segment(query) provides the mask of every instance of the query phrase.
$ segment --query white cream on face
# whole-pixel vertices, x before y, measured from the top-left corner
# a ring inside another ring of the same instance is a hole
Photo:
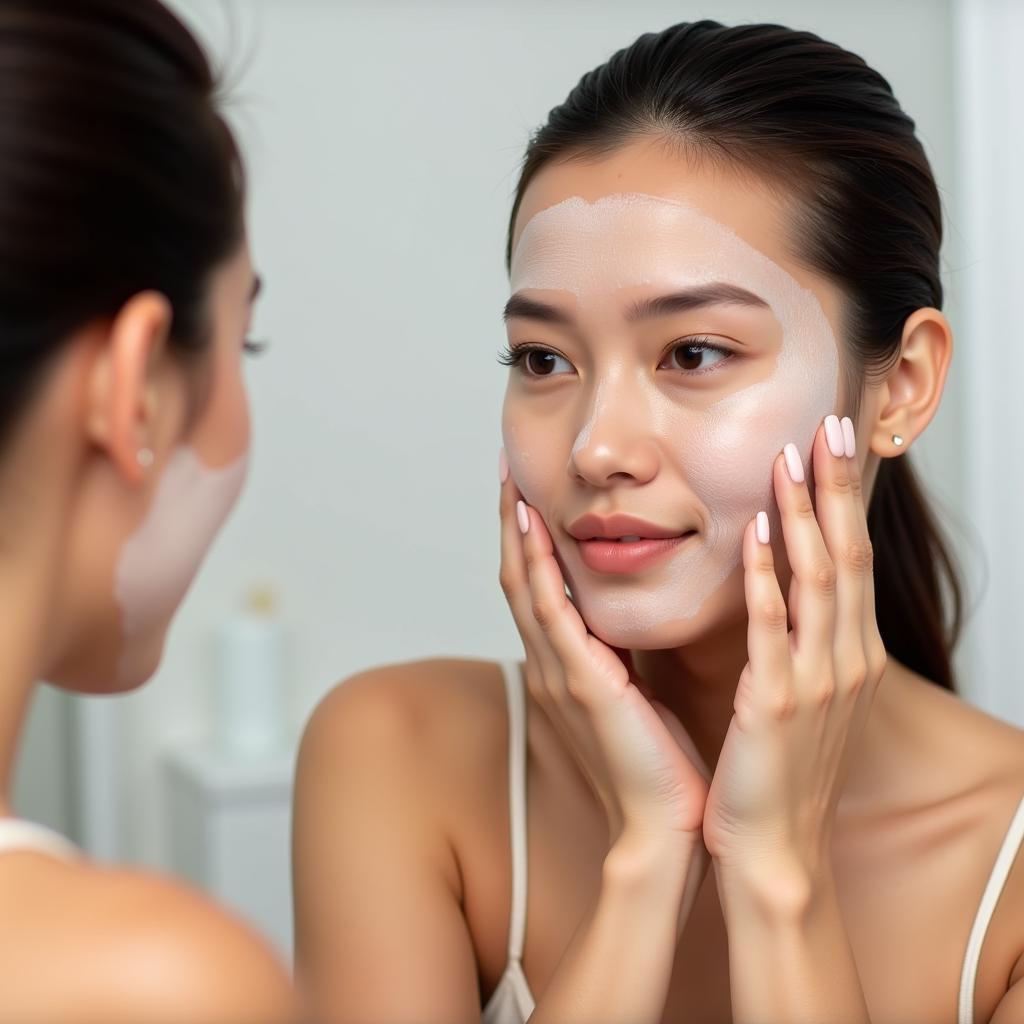
[[[568,292],[575,297],[578,311],[622,309],[616,293],[641,287],[653,296],[715,281],[739,285],[765,299],[782,330],[782,345],[770,376],[707,405],[685,401],[649,376],[626,374],[622,380],[595,382],[590,416],[572,445],[573,454],[587,445],[601,417],[640,417],[703,506],[702,532],[657,570],[638,578],[597,576],[584,567],[573,544],[555,537],[572,590],[591,630],[610,643],[637,648],[662,645],[651,638],[693,618],[724,580],[742,563],[742,531],[757,511],[774,509],[771,464],[785,443],[793,441],[807,460],[815,432],[823,417],[835,410],[839,380],[838,345],[817,297],[772,260],[749,245],[732,230],[685,203],[643,194],[616,194],[591,203],[575,196],[536,214],[525,227],[513,254],[511,273],[512,292],[535,290]],[[527,500],[545,516],[546,483],[537,472],[538,461],[520,447],[521,432],[511,425],[506,437],[510,467]],[[614,509],[640,514],[640,506],[628,498],[616,503]]]
[[[155,495],[145,519],[124,544],[116,566],[115,596],[121,610],[123,642],[119,666],[119,683],[124,688],[142,683],[151,670],[149,649],[156,631],[162,631],[185,595],[209,547],[241,492],[247,471],[248,455],[242,456],[220,469],[206,468],[192,448],[180,445],[172,454],[157,485]]]

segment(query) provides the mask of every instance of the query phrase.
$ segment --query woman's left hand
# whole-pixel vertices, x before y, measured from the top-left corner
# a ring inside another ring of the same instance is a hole
[[[818,429],[813,447],[816,511],[794,446],[776,458],[772,475],[792,577],[786,602],[776,575],[771,545],[758,540],[755,518],[748,526],[743,539],[746,602],[748,610],[748,662],[739,679],[732,718],[712,781],[703,819],[704,841],[720,872],[755,879],[769,888],[790,877],[805,886],[829,867],[831,830],[849,756],[861,732],[887,659],[875,618],[872,557],[851,425],[832,416]]]

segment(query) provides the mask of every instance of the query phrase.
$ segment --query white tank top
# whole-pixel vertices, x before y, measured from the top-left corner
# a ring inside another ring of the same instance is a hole
[[[0,818],[0,853],[30,851],[41,852],[63,860],[73,860],[81,857],[81,851],[62,835],[44,826],[26,820],[14,818]]]
[[[524,974],[521,959],[525,927],[527,891],[526,798],[526,762],[527,740],[525,689],[519,666],[510,662],[502,665],[505,684],[509,725],[509,796],[512,880],[510,924],[508,943],[508,959],[505,969],[482,1014],[482,1024],[524,1024],[535,1008],[535,1002]]]
[[[526,785],[526,758],[527,742],[525,688],[519,665],[510,662],[502,664],[508,708],[509,730],[509,801],[511,844],[512,888],[507,965],[483,1012],[481,1024],[524,1024],[535,1008],[535,1002],[522,968],[522,956],[527,904]],[[1024,797],[1011,821],[982,895],[966,947],[959,988],[958,1024],[974,1024],[974,991],[981,950],[995,907],[1024,838]]]

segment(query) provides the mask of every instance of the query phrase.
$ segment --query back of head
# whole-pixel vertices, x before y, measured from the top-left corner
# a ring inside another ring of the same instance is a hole
[[[173,306],[172,346],[184,354],[202,349],[207,342],[203,303],[209,272],[232,252],[242,238],[242,170],[235,142],[213,104],[216,84],[205,55],[184,25],[157,0],[0,0],[0,451],[7,442],[47,366],[71,330],[91,321],[113,316],[131,296],[149,288],[163,293]]]

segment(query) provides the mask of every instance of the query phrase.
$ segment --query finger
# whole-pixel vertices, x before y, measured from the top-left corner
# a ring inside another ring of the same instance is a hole
[[[873,546],[868,528],[866,502],[863,492],[861,469],[857,454],[856,434],[851,420],[845,417],[843,426],[845,437],[853,454],[850,463],[851,486],[856,494],[856,515],[859,528],[863,530],[869,546],[869,567],[865,574],[862,613],[862,635],[867,667],[867,679],[869,686],[869,693],[873,693],[883,674],[887,663],[887,653],[879,629],[876,615]]]
[[[794,586],[791,590],[790,610],[794,621],[794,635],[797,654],[800,659],[812,663],[831,662],[834,630],[836,572],[818,524],[805,476],[805,468],[795,445],[788,443],[774,465],[774,488],[779,507],[787,557],[793,573]],[[814,447],[825,446],[824,431],[820,427],[815,436]]]
[[[647,700],[651,701],[654,692],[649,685],[641,678],[636,670],[631,649],[612,647],[611,649],[622,664],[629,680]]]
[[[876,614],[873,549],[872,545],[871,565],[865,573],[862,615],[862,632],[870,668],[877,676],[884,666],[885,650],[879,633]],[[866,498],[863,493],[861,465],[857,453],[856,432],[851,420],[847,417],[843,421],[844,438],[853,456],[850,460],[849,470],[852,489],[856,496],[855,513],[858,527],[871,545],[867,516]]]
[[[789,633],[786,606],[776,574],[766,513],[760,513],[747,527],[743,539],[744,586],[748,616],[747,647],[752,680],[751,700],[763,709],[774,706],[784,697],[792,675]]]
[[[697,770],[709,784],[712,779],[712,773],[697,748],[692,738],[674,713],[665,705],[654,698],[650,703],[666,728],[677,744],[683,751]]]
[[[871,548],[861,508],[860,483],[854,467],[855,460],[847,456],[847,440],[838,417],[831,415],[825,421],[826,444],[815,446],[813,454],[817,520],[836,573],[833,654],[836,687],[853,686],[858,690],[866,674],[866,659],[863,625],[866,577],[871,573]]]
[[[617,690],[629,679],[625,667],[612,650],[589,635],[581,616],[566,594],[564,578],[556,560],[550,534],[538,513],[524,502],[519,502],[517,508],[518,523],[524,531],[523,547],[531,595],[531,610],[534,618],[564,668],[567,680],[594,683],[583,696],[596,695],[602,682]],[[572,696],[578,699],[581,695],[574,692]]]
[[[540,669],[542,675],[548,677],[553,670],[557,672],[557,662],[531,612],[531,597],[521,532],[517,523],[516,507],[521,495],[515,482],[505,470],[507,464],[502,462],[500,499],[501,547],[500,583],[525,649],[528,661]],[[527,675],[533,695],[540,700],[546,696],[538,691],[536,674],[528,671]]]

